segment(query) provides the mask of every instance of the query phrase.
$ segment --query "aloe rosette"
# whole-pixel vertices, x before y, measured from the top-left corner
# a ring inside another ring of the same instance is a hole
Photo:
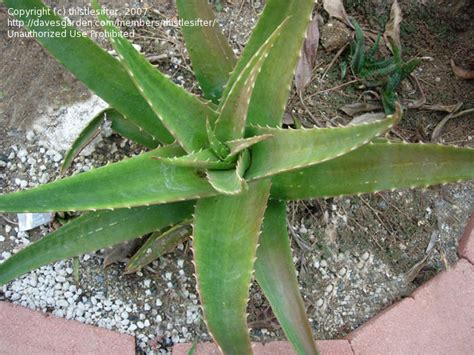
[[[293,77],[314,5],[314,0],[269,0],[241,56],[237,58],[217,26],[184,28],[183,32],[197,79],[203,92],[203,99],[188,93],[151,65],[104,15],[99,16],[119,58],[113,57],[87,37],[75,35],[77,30],[72,27],[55,27],[29,19],[55,20],[57,16],[38,0],[3,0],[8,8],[23,10],[46,9],[46,12],[22,11],[19,19],[33,26],[28,30],[43,34],[37,40],[79,79],[111,106],[92,120],[67,154],[63,168],[67,168],[77,153],[94,134],[106,116],[116,132],[152,150],[138,156],[28,190],[0,196],[0,212],[85,211],[82,215],[54,232],[22,250],[0,265],[0,284],[4,284],[33,269],[60,259],[73,257],[152,233],[146,248],[168,248],[187,237],[192,224],[192,242],[197,284],[205,321],[212,336],[224,354],[251,354],[252,350],[248,331],[246,310],[250,285],[254,276],[269,301],[286,335],[298,354],[313,354],[317,353],[299,289],[286,226],[286,201],[356,194],[474,179],[474,153],[473,149],[427,144],[409,144],[375,138],[386,133],[402,118],[402,108],[398,106],[393,114],[375,122],[336,128],[282,129],[281,124]],[[180,17],[186,19],[214,19],[207,0],[177,0]],[[150,260],[141,249],[126,268],[133,273]],[[67,31],[68,36],[45,36],[58,31]]]

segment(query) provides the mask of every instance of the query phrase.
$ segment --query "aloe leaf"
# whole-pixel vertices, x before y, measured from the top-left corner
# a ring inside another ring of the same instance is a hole
[[[156,148],[158,144],[157,140],[143,130],[130,120],[126,119],[123,115],[114,109],[108,108],[98,113],[81,132],[72,145],[65,157],[61,169],[62,173],[66,171],[71,165],[73,161],[79,154],[100,132],[101,126],[104,120],[108,120],[111,122],[113,131],[121,135],[149,148]]]
[[[186,21],[208,21],[211,26],[183,26],[182,29],[189,54],[191,59],[194,72],[205,97],[217,104],[222,94],[223,89],[236,63],[236,59],[233,51],[222,32],[210,6],[206,0],[177,0],[177,5],[180,17]]]
[[[81,132],[73,143],[71,147],[67,153],[64,159],[61,169],[61,173],[64,173],[71,165],[73,161],[87,145],[91,143],[92,140],[100,134],[100,129],[109,109],[105,109],[97,114],[87,125]]]
[[[237,169],[231,169],[233,170],[213,171],[208,171],[208,180],[212,187],[217,191],[223,194],[228,195],[235,195],[240,193],[248,187],[244,179],[238,173]]]
[[[62,64],[89,88],[125,116],[137,124],[162,143],[171,143],[173,138],[160,122],[131,80],[127,73],[118,61],[85,35],[71,26],[64,26],[65,20],[57,16],[39,0],[4,0],[4,4],[9,8],[16,10],[21,10],[21,15],[16,17],[27,25],[27,29],[36,33],[37,40]]]
[[[258,143],[267,139],[271,138],[273,136],[270,134],[265,134],[261,135],[247,138],[239,139],[227,142],[226,143],[227,146],[230,150],[229,156],[231,157],[234,156],[248,148]]]
[[[169,146],[96,169],[28,190],[0,196],[0,212],[32,212],[65,211],[109,209],[130,207],[164,203],[183,200],[189,200],[218,194],[202,175],[195,169],[184,168],[162,163],[151,158],[158,157],[171,157],[182,154],[182,148],[175,146]]]
[[[286,206],[285,202],[270,201],[266,211],[262,232],[259,239],[259,246],[257,250],[257,259],[255,265],[255,277],[261,287],[286,335],[298,354],[304,355],[317,354],[311,328],[305,310],[303,301],[299,291],[299,285],[297,280],[295,267],[292,258],[292,254],[287,231]]]
[[[293,200],[356,194],[411,187],[411,188],[474,179],[474,149],[445,146],[430,144],[397,144],[388,143],[372,143],[343,156],[315,166],[275,176],[273,179],[272,198]]]
[[[148,148],[156,148],[158,145],[156,140],[144,130],[134,122],[126,118],[116,110],[110,109],[106,114],[106,119],[110,121],[112,130],[120,135],[133,141]]]
[[[244,134],[246,119],[251,97],[257,78],[266,59],[269,55],[275,43],[287,22],[287,19],[281,23],[262,45],[248,62],[234,82],[221,104],[219,108],[219,115],[215,124],[215,133],[218,139],[225,141],[242,138]]]
[[[217,191],[223,194],[228,195],[235,195],[241,193],[247,186],[245,182],[241,176],[240,177],[235,168],[231,170],[215,171],[208,171],[208,180],[212,187]]]
[[[290,90],[297,62],[299,58],[305,37],[307,28],[311,19],[312,10],[314,5],[314,0],[268,0],[265,8],[251,37],[245,48],[225,90],[229,90],[249,61],[276,28],[288,17],[289,19],[279,38],[263,66],[254,88],[248,112],[247,123],[261,125],[280,126]]]
[[[219,139],[217,137],[213,129],[209,120],[206,120],[206,130],[210,147],[212,150],[219,158],[224,159],[229,155],[230,151],[229,147],[225,144]]]
[[[194,257],[198,290],[200,295],[204,315],[209,330],[224,354],[236,354],[243,355],[252,353],[246,318],[246,308],[256,252],[259,233],[269,194],[270,186],[270,181],[264,180],[250,186],[248,191],[236,196],[220,196],[212,198],[199,200],[196,205],[194,222],[193,239]]]
[[[273,138],[260,142],[252,147],[252,163],[245,177],[247,179],[266,177],[280,173],[320,163],[348,153],[367,143],[377,136],[391,128],[400,119],[401,113],[399,109],[396,114],[388,116],[384,119],[370,123],[336,128],[320,128],[293,130],[291,129],[269,128],[253,126],[247,130],[252,134],[258,135],[265,134],[271,134]]]
[[[219,170],[230,169],[236,164],[231,162],[225,162],[221,160],[215,155],[211,149],[207,149],[194,153],[183,156],[168,158],[162,157],[158,157],[157,160],[164,163],[184,167],[190,167],[202,169],[212,169]]]
[[[187,152],[197,151],[207,145],[208,141],[206,131],[206,118],[214,122],[217,114],[209,106],[174,83],[149,63],[132,45],[103,13],[99,17],[103,22],[105,30],[109,34],[111,42],[117,52],[122,63],[140,92],[149,104],[153,111],[167,129]],[[97,1],[93,0],[92,4],[96,10],[100,11]]]
[[[191,225],[180,223],[170,228],[164,232],[157,231],[150,235],[147,240],[143,245],[130,259],[126,268],[125,273],[132,273],[137,272],[147,265],[164,255],[174,250],[177,245],[183,242],[183,240],[191,235]],[[192,223],[190,221],[186,223]]]
[[[27,247],[0,264],[0,286],[29,271],[53,262],[91,252],[138,237],[164,227],[178,223],[189,216],[193,209],[193,203],[187,202],[173,204],[108,211],[90,212],[68,223],[61,228]]]

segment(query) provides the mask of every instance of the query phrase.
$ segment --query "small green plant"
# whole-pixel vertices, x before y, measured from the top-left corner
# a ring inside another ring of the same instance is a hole
[[[351,44],[350,48],[351,68],[354,74],[364,80],[367,85],[373,87],[380,87],[382,102],[386,114],[390,114],[394,113],[397,100],[397,96],[396,91],[399,87],[402,81],[406,79],[416,68],[422,61],[417,58],[412,59],[407,62],[402,61],[401,50],[393,41],[390,41],[390,45],[393,55],[389,57],[380,57],[379,48],[381,32],[368,52],[366,49],[364,34],[359,24],[355,19],[351,19],[355,32],[354,40]]]
[[[395,104],[395,112],[376,122],[337,128],[285,129],[280,128],[296,65],[315,0],[268,0],[264,11],[240,58],[236,58],[219,29],[214,27],[182,28],[194,69],[205,99],[194,96],[177,86],[148,62],[105,16],[100,16],[118,56],[118,60],[71,27],[51,27],[46,20],[59,20],[51,11],[40,14],[41,22],[31,21],[30,30],[39,34],[37,38],[53,55],[92,90],[112,106],[94,119],[77,140],[65,162],[66,169],[76,152],[92,137],[98,123],[105,116],[112,121],[112,128],[126,137],[153,149],[138,156],[28,190],[0,196],[0,212],[85,211],[82,215],[16,254],[0,265],[0,284],[4,284],[31,270],[60,259],[69,258],[150,234],[147,250],[165,243],[167,249],[176,239],[183,240],[187,234],[185,230],[191,220],[196,279],[205,321],[212,336],[225,354],[252,354],[246,315],[249,288],[254,274],[282,327],[298,354],[317,354],[298,285],[286,225],[286,201],[366,193],[397,188],[423,186],[472,179],[474,175],[474,153],[472,149],[433,145],[415,145],[375,138],[385,133],[400,119],[402,108]],[[214,17],[207,0],[177,0],[180,16],[186,19]],[[3,0],[8,8],[24,10],[18,17],[26,23],[46,8],[39,0]],[[128,270],[136,270],[136,258]],[[67,36],[53,36],[66,30]]]

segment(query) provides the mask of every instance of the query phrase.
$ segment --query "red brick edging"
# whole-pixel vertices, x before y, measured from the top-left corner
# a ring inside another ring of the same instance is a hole
[[[0,302],[0,354],[32,354],[36,355],[67,354],[127,355],[135,354],[135,338],[129,335],[121,334],[105,329],[83,324],[79,322],[56,317],[5,302]]]

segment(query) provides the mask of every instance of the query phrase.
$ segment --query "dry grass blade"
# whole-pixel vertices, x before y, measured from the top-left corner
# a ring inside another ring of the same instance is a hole
[[[463,104],[461,103],[455,106],[457,107],[450,113],[444,117],[434,129],[431,137],[431,141],[433,142],[437,142],[446,123],[453,117],[456,112],[460,110]]]
[[[394,0],[392,5],[390,14],[390,18],[385,27],[384,37],[392,40],[397,46],[401,51],[400,28],[400,24],[402,20],[402,12],[398,2],[398,0]]]
[[[311,81],[312,77],[312,72],[316,62],[316,56],[317,54],[320,36],[319,25],[318,20],[319,16],[316,14],[310,24],[307,31],[306,37],[302,51],[302,54],[298,62],[298,63],[295,75],[295,85],[298,92],[301,95],[303,91]]]

